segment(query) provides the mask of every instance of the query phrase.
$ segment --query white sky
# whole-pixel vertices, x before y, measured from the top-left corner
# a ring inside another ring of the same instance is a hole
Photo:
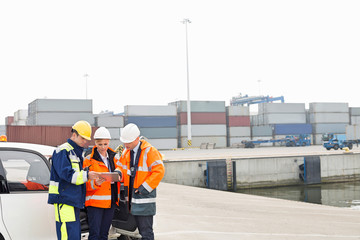
[[[1,91],[0,124],[4,124],[4,118],[21,109],[27,109],[28,104],[37,98],[86,98],[85,74],[89,74],[87,92],[88,98],[93,99],[93,112],[98,113],[103,110],[122,112],[125,105],[166,105],[170,102],[187,99],[186,77],[185,25],[179,22],[187,17],[193,22],[188,27],[190,88],[191,100],[222,100],[228,107],[230,98],[239,94],[284,96],[285,102],[302,103],[317,102],[348,102],[350,107],[360,107],[359,81],[360,77],[360,1],[356,0],[233,0],[154,0],[111,1],[77,0],[0,0],[0,71]]]

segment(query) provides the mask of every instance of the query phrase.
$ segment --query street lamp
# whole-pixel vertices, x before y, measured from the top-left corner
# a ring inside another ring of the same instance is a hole
[[[89,75],[87,73],[83,76],[85,77],[85,81],[86,87],[85,86],[86,94],[86,99],[88,99],[88,79]]]
[[[188,146],[192,146],[191,126],[191,110],[189,84],[189,69],[188,50],[188,39],[187,24],[192,22],[189,19],[185,18],[181,21],[184,25],[185,23],[186,41],[186,55],[187,73],[187,128],[188,142],[187,140]]]

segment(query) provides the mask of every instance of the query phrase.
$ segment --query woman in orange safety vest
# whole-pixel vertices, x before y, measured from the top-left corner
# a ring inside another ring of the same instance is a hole
[[[91,180],[86,183],[86,198],[85,205],[87,209],[87,213],[89,226],[89,240],[96,239],[102,239],[107,240],[116,205],[118,202],[118,196],[120,192],[120,187],[119,182],[114,182],[107,181],[103,178],[99,178],[95,180]],[[109,131],[103,127],[99,127],[94,134],[95,144],[92,150],[92,152],[84,161],[83,167],[96,172],[118,172],[120,181],[122,177],[121,169],[118,164],[120,163],[115,157],[115,152],[108,146],[111,138]]]

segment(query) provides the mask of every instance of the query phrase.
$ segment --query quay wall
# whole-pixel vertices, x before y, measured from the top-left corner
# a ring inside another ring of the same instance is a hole
[[[299,178],[300,170],[298,166],[304,163],[305,156],[282,156],[243,158],[230,158],[235,162],[236,170],[236,184],[237,188],[246,188],[267,187],[299,185],[305,183]],[[314,155],[312,156],[319,156],[320,160],[320,167],[321,183],[326,183],[344,181],[350,181],[360,179],[360,154],[356,153],[350,154]],[[218,159],[197,159],[177,161],[166,160],[164,163],[166,171],[163,181],[169,183],[200,187],[206,187],[206,173],[208,161],[223,160],[229,160],[229,158],[220,158]]]

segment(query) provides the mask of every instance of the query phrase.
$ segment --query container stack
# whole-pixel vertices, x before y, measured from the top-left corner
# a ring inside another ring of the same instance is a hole
[[[240,106],[230,106],[226,107],[227,130],[227,146],[230,147],[235,147],[239,145],[241,145],[242,140],[250,140],[251,138],[250,115],[249,111],[249,107],[238,105]]]
[[[120,140],[120,129],[124,127],[124,116],[120,114],[114,114],[113,112],[109,112],[109,113],[98,114],[95,118],[95,125],[98,127],[106,127],[109,131],[112,138],[110,142],[110,147],[114,150],[121,144],[122,144]]]
[[[322,144],[322,135],[328,133],[342,134],[346,134],[346,127],[350,121],[349,114],[349,110],[348,103],[333,103],[309,103],[309,118],[312,125],[313,130],[314,142],[316,144]]]
[[[351,107],[350,109],[349,107],[350,117],[350,124],[353,125],[360,125],[360,107]]]
[[[176,107],[171,105],[167,106],[149,105],[128,105],[124,107],[124,121],[125,125],[132,123],[136,124],[139,127],[141,135],[148,139],[151,144],[158,149],[172,149],[177,148],[177,116]]]
[[[28,104],[28,112],[27,125],[57,126],[72,126],[76,121],[83,120],[87,121],[93,126],[95,121],[92,110],[92,100],[82,99],[84,100],[76,99],[37,99],[32,102]]]
[[[24,110],[19,110],[14,113],[14,121],[12,125],[15,125],[22,126],[26,125],[28,113],[28,110],[26,109]]]
[[[192,136],[191,147],[199,147],[204,144],[210,144],[218,148],[226,147],[227,144],[226,139],[226,114],[225,101],[191,101],[190,105],[191,115],[191,134]],[[187,101],[179,101],[168,104],[171,105],[176,106],[177,110],[178,118],[179,140],[179,147],[188,147],[187,118]]]

